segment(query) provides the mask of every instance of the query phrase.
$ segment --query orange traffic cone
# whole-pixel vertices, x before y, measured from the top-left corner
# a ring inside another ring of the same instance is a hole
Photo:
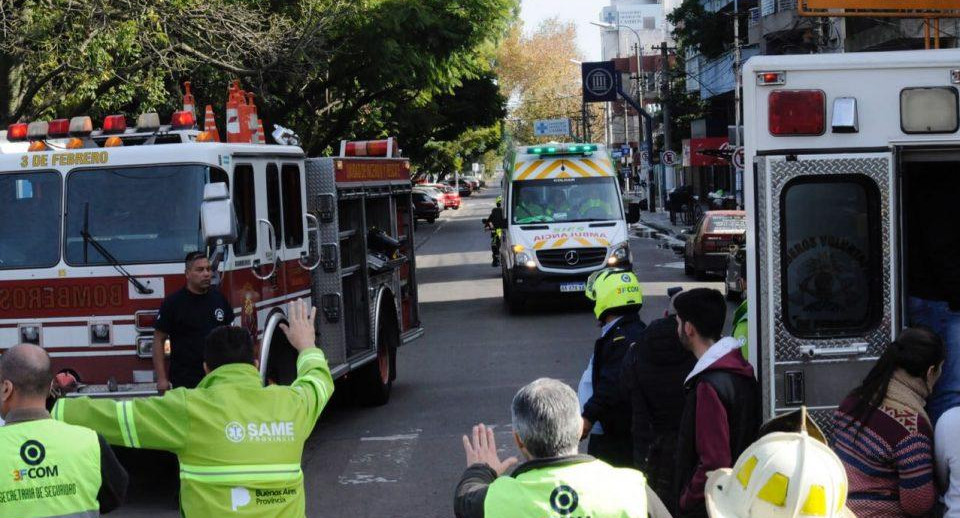
[[[195,100],[191,92],[191,83],[188,81],[184,83],[185,93],[183,97],[183,111],[188,111],[192,113],[196,116],[195,104]]]
[[[266,142],[264,130],[262,120],[258,118],[257,137],[257,144],[266,144]]]
[[[218,130],[215,121],[213,109],[211,105],[206,105],[205,114],[204,131],[211,133],[215,142],[221,142]]]
[[[239,93],[239,81],[234,81],[228,88],[228,99],[226,107],[226,136],[227,142],[234,143],[242,141],[241,124],[240,125],[239,102],[240,98]]]

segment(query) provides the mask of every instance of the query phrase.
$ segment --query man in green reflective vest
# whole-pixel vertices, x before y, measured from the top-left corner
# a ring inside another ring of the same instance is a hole
[[[740,275],[737,281],[738,287],[743,296],[743,300],[735,312],[732,319],[732,331],[731,335],[741,343],[741,352],[744,358],[749,360],[748,325],[747,281],[746,274],[746,258],[742,257],[740,264]]]
[[[39,518],[43,517],[92,518],[115,509],[124,499],[128,483],[127,474],[104,439],[92,430],[51,420],[45,406],[53,378],[48,353],[34,345],[17,345],[0,356],[0,415],[5,423],[0,429],[0,462],[5,468],[0,480],[0,518]]]
[[[334,388],[328,364],[321,350],[315,347],[314,308],[310,309],[303,301],[294,301],[288,309],[289,325],[280,325],[292,346],[298,351],[296,380],[289,386],[263,386],[257,369],[252,338],[244,328],[220,327],[211,332],[204,346],[204,367],[207,374],[196,389],[176,388],[159,397],[122,401],[83,398],[60,400],[54,408],[54,418],[88,426],[103,433],[111,443],[130,447],[166,450],[176,453],[180,462],[181,512],[185,518],[200,518],[224,516],[271,518],[303,518],[305,514],[304,484],[300,463],[304,445]]]
[[[473,428],[472,438],[463,437],[468,467],[457,487],[455,499],[456,518],[524,518],[565,517],[670,518],[660,499],[647,486],[643,474],[632,469],[613,467],[590,456],[577,454],[582,424],[577,396],[573,389],[558,380],[541,378],[520,389],[512,401],[512,420],[514,440],[527,461],[515,469],[510,476],[500,476],[518,462],[515,457],[500,461],[493,430],[480,424]]]
[[[577,210],[577,218],[600,220],[615,219],[615,217],[612,206],[604,200],[603,192],[601,188],[595,185],[588,184],[583,186],[578,194],[582,200]]]
[[[538,203],[538,197],[531,187],[520,187],[518,190],[518,200],[513,209],[513,221],[516,223],[524,223],[543,222],[548,220],[547,214],[543,207]]]

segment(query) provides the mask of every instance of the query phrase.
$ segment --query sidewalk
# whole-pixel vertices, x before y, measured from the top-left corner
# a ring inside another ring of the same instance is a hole
[[[641,212],[641,223],[671,237],[682,239],[680,230],[692,228],[690,226],[680,225],[674,225],[670,223],[669,211],[658,210],[655,212],[649,212],[645,211]]]

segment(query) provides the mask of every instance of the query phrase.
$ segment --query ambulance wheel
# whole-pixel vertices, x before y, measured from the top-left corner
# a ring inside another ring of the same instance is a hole
[[[360,369],[357,376],[359,402],[366,406],[380,406],[385,404],[389,401],[393,381],[396,377],[395,371],[396,367],[395,355],[400,342],[399,330],[391,304],[383,304],[381,315],[384,319],[380,324],[377,333],[377,354],[376,359]]]

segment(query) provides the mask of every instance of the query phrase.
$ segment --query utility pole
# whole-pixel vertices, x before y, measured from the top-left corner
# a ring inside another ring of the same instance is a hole
[[[669,89],[669,74],[668,51],[667,43],[665,41],[660,44],[661,56],[661,73],[660,90],[663,119],[664,151],[671,149],[670,111],[668,99]]]
[[[739,33],[740,21],[738,7],[738,0],[734,0],[734,64],[735,86],[735,121],[734,154],[738,152],[741,146],[740,137],[741,113],[741,90],[742,86],[741,67],[741,47]],[[734,156],[732,156],[730,161],[733,168],[733,181],[732,186],[737,203],[742,206],[743,202],[743,198],[742,187],[743,183],[742,174],[734,164]]]

